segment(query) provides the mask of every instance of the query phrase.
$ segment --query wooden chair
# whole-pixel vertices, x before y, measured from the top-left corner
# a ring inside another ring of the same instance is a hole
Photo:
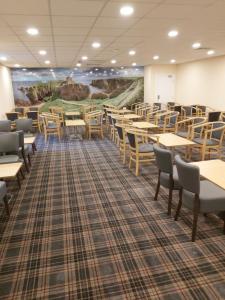
[[[49,111],[53,114],[58,115],[60,120],[61,126],[64,126],[65,124],[65,113],[63,108],[62,107],[58,107],[56,106],[54,107],[49,107]]]
[[[206,155],[207,153],[210,159],[210,154],[216,154],[218,158],[221,158],[222,142],[223,142],[225,127],[225,122],[217,121],[219,122],[208,122],[203,124],[192,126],[191,139],[192,140],[197,144],[191,147],[194,148],[200,149],[201,153],[201,160],[205,160]],[[198,132],[197,131],[198,135],[196,138],[196,129]]]
[[[56,114],[42,113],[41,118],[41,120],[43,128],[43,132],[45,137],[45,141],[47,141],[48,135],[52,134],[56,134],[57,135],[59,140],[61,140],[61,122],[59,116]]]
[[[123,124],[116,124],[115,126],[117,130],[119,139],[119,146],[120,156],[122,156],[123,160],[123,164],[127,163],[126,162],[126,153],[129,152],[129,144],[128,140],[126,136],[125,128],[127,128],[127,125]]]
[[[136,170],[135,173],[138,177],[139,173],[140,164],[151,163],[154,159],[154,157],[153,144],[147,143],[140,143],[140,138],[143,139],[149,138],[145,131],[141,130],[133,129],[128,128],[130,129],[125,129],[125,131],[127,135],[129,143],[130,157],[129,165],[129,169],[131,169],[132,163],[134,161]]]
[[[105,113],[101,112],[95,112],[97,113],[92,113],[87,116],[87,114],[85,119],[87,126],[87,130],[89,139],[90,139],[92,134],[98,134],[103,140],[103,114]]]
[[[192,117],[180,121],[176,123],[175,128],[175,134],[176,134],[181,137],[188,138],[186,139],[191,139],[192,126],[203,124],[206,122],[206,117]],[[197,134],[197,131],[196,132]]]
[[[163,133],[168,132],[173,132],[175,131],[175,127],[178,119],[179,113],[180,112],[175,111],[165,116],[163,128]]]
[[[19,118],[19,113],[17,112],[10,112],[6,113],[6,115],[7,119],[13,122],[17,119]]]
[[[38,129],[39,129],[39,112],[37,111],[27,111],[26,116],[27,114],[27,118],[32,119],[33,122],[32,123],[33,128]]]
[[[193,106],[182,106],[181,109],[181,119],[186,119],[193,116]]]
[[[173,113],[173,111],[169,111],[168,110],[164,111],[159,111],[155,114],[154,119],[154,124],[158,126],[160,131],[163,131],[164,129],[165,124],[166,120],[166,116],[167,117]]]

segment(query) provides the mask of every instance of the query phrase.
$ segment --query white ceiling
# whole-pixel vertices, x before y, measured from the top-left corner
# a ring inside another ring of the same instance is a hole
[[[170,59],[175,58],[178,63],[205,58],[207,55],[205,50],[193,50],[191,46],[193,42],[200,41],[203,46],[215,49],[215,55],[225,55],[225,0],[134,0],[128,1],[112,0],[5,0],[0,0],[0,56],[7,56],[8,60],[4,64],[12,67],[16,62],[24,67],[46,67],[44,60],[49,59],[51,63],[50,67],[74,67],[84,54],[90,58],[84,65],[96,65],[110,66],[110,59],[117,59],[117,66],[128,65],[135,61],[139,65],[145,65],[155,63],[169,64]],[[121,17],[119,13],[120,7],[129,2],[134,8],[134,14],[130,17]],[[27,27],[37,27],[41,33],[37,36],[29,36],[26,32]],[[167,38],[167,32],[172,29],[177,29],[180,34],[176,39]],[[93,49],[91,45],[93,41],[99,41],[103,46],[99,49]],[[42,48],[49,53],[44,57],[37,54]],[[136,54],[133,58],[127,54],[130,49],[136,50]],[[156,62],[151,58],[156,54],[160,56],[160,60]]]

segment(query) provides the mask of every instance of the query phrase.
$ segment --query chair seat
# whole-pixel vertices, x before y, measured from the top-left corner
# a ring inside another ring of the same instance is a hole
[[[0,201],[3,200],[4,196],[5,197],[7,192],[6,187],[6,183],[2,181],[0,181]]]
[[[170,187],[170,175],[168,173],[162,172],[160,174],[160,184],[165,187],[168,188]],[[178,177],[178,174],[176,166],[174,164],[173,169],[173,176],[174,186],[175,190],[176,188],[180,188]]]
[[[48,129],[57,129],[57,124],[53,122],[49,122],[47,128]]]
[[[215,140],[213,140],[207,139],[206,141],[206,145],[209,146],[215,146],[219,145],[219,142]],[[196,143],[203,145],[204,141],[204,139],[200,138],[195,138],[192,140]]]
[[[186,138],[188,137],[188,132],[182,131],[178,131],[176,134],[181,137]]]
[[[21,160],[20,159],[18,155],[2,155],[4,156],[0,156],[0,164],[11,163],[17,162]]]
[[[34,137],[34,134],[30,133],[24,133],[24,137],[26,138],[30,137]]]
[[[139,151],[140,153],[144,153],[153,152],[153,145],[151,144],[143,144],[139,145]]]
[[[204,180],[200,182],[200,192],[199,196],[200,202],[200,212],[214,212],[225,211],[225,191],[214,184],[207,180]],[[183,190],[183,204],[187,207],[191,209],[193,208],[194,200],[194,194],[186,190]]]

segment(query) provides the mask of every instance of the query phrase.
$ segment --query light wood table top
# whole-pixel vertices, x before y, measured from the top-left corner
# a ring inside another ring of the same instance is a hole
[[[196,144],[194,142],[182,137],[175,135],[177,134],[169,133],[165,133],[161,134],[157,134],[148,136],[152,139],[152,140],[157,141],[157,136],[159,139],[159,143],[164,146],[167,147],[172,147],[185,146],[192,145]]]
[[[83,121],[85,120],[79,119],[75,120],[67,120],[65,121],[65,125],[69,127],[70,126],[84,126],[87,124]]]
[[[143,122],[139,121],[141,122],[133,122],[131,126],[135,127],[139,129],[147,129],[158,128],[158,126],[152,123],[148,122]]]
[[[65,116],[80,116],[80,112],[76,111],[67,111],[69,112],[65,112]]]
[[[32,136],[34,137],[24,137],[24,143],[27,144],[33,144],[35,142],[36,136]]]
[[[135,114],[125,114],[123,117],[123,118],[131,120],[132,119],[138,119],[142,118],[142,116]]]
[[[19,171],[22,166],[22,162],[18,162],[16,163],[0,164],[0,178],[8,178],[15,177]]]
[[[224,173],[225,175],[225,162],[219,159],[214,159],[216,160],[209,160],[196,162],[192,162],[191,164],[199,167],[200,169],[200,175],[204,177],[206,179],[217,185],[222,188],[225,189],[225,178]]]
[[[118,114],[123,114],[121,115],[125,114],[128,114],[132,112],[131,110],[127,109],[115,109],[111,108],[113,109],[108,108],[107,110],[111,112],[111,113]]]

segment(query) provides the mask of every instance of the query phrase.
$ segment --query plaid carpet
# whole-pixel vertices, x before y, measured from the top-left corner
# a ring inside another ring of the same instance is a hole
[[[157,202],[152,201],[157,179],[155,165],[145,167],[141,176],[136,177],[121,162],[116,148],[109,140],[75,141],[64,140],[60,145],[53,137],[45,146],[41,137],[38,141],[38,151],[33,158],[31,174],[27,175],[19,192],[15,181],[10,181],[9,188],[14,191],[15,197],[11,204],[12,211],[9,220],[1,209],[0,292],[0,299],[171,299],[225,299],[225,237],[222,233],[222,222],[213,216],[200,217],[196,243],[190,243],[192,219],[190,211],[182,209],[181,216],[178,222],[167,216],[167,191],[162,189]],[[174,196],[173,215],[177,199],[177,191]]]

